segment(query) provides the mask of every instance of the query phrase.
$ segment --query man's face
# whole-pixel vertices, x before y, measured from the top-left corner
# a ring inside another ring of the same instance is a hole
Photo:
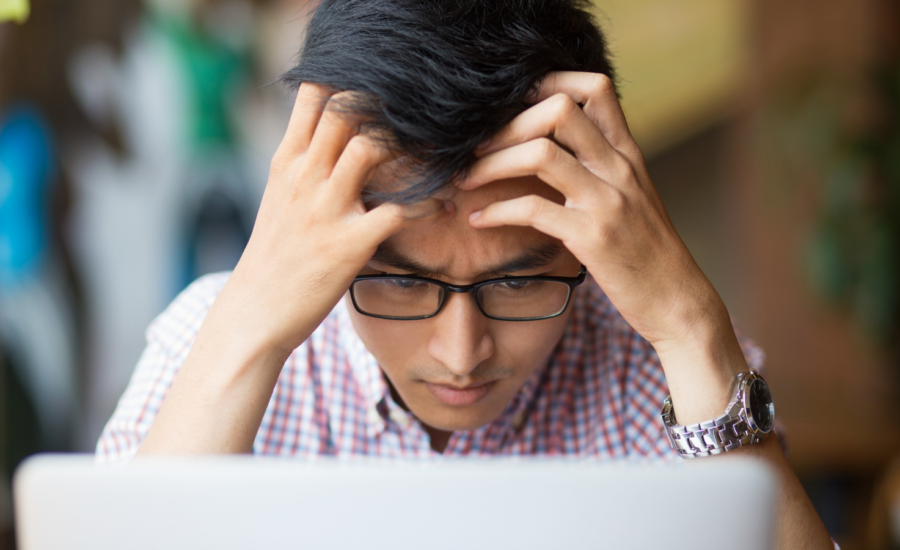
[[[472,294],[449,293],[443,308],[436,317],[412,321],[385,320],[362,315],[355,310],[347,297],[353,325],[367,348],[375,357],[404,404],[426,425],[445,431],[472,430],[497,418],[533,372],[544,365],[563,333],[571,307],[561,316],[545,320],[517,322],[491,320],[482,315]],[[580,263],[559,242],[531,228],[509,227],[476,230],[469,225],[468,216],[494,202],[536,193],[562,203],[562,196],[534,177],[496,182],[472,191],[456,191],[440,197],[448,199],[453,205],[433,218],[403,230],[385,242],[360,274],[395,274],[424,276],[459,285],[505,276],[576,276]]]

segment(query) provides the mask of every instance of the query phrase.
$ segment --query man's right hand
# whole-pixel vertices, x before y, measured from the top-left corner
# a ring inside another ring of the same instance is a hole
[[[272,161],[269,179],[251,238],[242,257],[222,294],[222,299],[239,301],[241,315],[233,320],[241,325],[245,335],[257,339],[258,344],[273,346],[288,354],[309,336],[336,304],[379,244],[403,225],[410,209],[387,202],[367,212],[360,197],[360,192],[377,166],[392,159],[391,154],[378,140],[358,134],[358,123],[340,108],[341,102],[350,99],[350,91],[332,96],[321,86],[304,83],[300,87],[286,134]]]
[[[367,211],[360,194],[376,167],[392,159],[389,149],[375,139],[359,134],[358,125],[339,105],[350,92],[333,95],[314,83],[301,85],[285,137],[274,156],[268,182],[250,241],[233,273],[209,311],[185,361],[151,429],[140,448],[140,453],[204,453],[249,452],[281,369],[290,353],[310,336],[346,292],[355,277],[382,242],[410,220],[421,220],[424,213],[440,211],[437,202],[407,206],[385,203]]]

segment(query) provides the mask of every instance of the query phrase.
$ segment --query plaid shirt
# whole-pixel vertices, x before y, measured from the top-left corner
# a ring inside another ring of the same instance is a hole
[[[443,455],[568,455],[590,459],[669,463],[680,461],[669,446],[658,411],[668,391],[660,360],[649,343],[630,327],[590,276],[576,291],[571,305],[574,309],[565,332],[547,364],[532,375],[498,418],[476,430],[454,432]],[[343,299],[306,342],[289,355],[275,387],[253,445],[255,454],[303,457],[364,455],[388,458],[426,458],[438,456],[418,420],[395,403],[378,365],[352,327]],[[190,286],[147,328],[148,343],[126,390],[97,444],[99,462],[121,461],[133,456],[150,428],[187,354],[208,310],[228,278],[228,273],[205,276]],[[761,350],[743,337],[740,341],[750,367],[759,369],[764,359]]]

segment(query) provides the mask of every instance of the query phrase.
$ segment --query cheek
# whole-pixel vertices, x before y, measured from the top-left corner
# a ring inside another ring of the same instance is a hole
[[[425,352],[428,335],[425,324],[415,322],[393,321],[374,318],[359,314],[353,306],[348,294],[346,298],[346,304],[353,326],[368,350],[386,370],[421,360],[420,354]]]
[[[519,378],[526,378],[537,368],[543,365],[558,343],[565,329],[569,315],[568,311],[560,317],[541,321],[519,322],[497,322],[493,330],[497,359],[515,369]]]

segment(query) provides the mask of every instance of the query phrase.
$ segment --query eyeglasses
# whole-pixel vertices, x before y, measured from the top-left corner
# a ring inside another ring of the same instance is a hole
[[[561,315],[567,308],[574,288],[583,283],[587,269],[582,265],[576,277],[554,277],[546,276],[524,277],[506,277],[488,280],[469,285],[453,285],[437,280],[414,276],[380,275],[364,275],[356,277],[350,288],[351,299],[356,310],[363,315],[390,320],[419,320],[434,317],[441,311],[450,293],[472,293],[482,314],[491,319],[509,321],[529,321],[547,319]]]

